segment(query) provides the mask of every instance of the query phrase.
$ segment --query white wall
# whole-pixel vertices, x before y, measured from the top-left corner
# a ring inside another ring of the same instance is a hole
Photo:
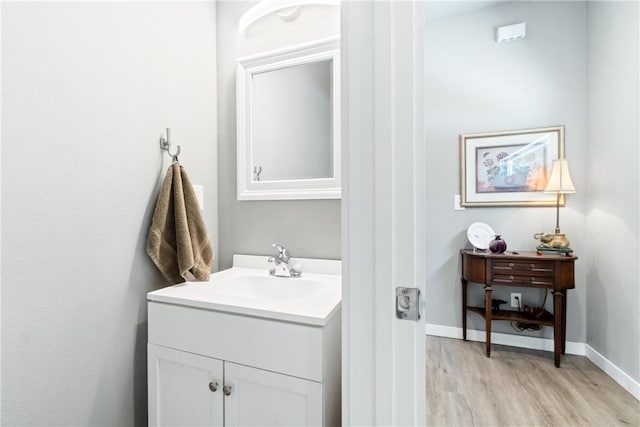
[[[566,153],[578,192],[567,197],[567,207],[561,209],[561,228],[569,237],[579,259],[576,264],[576,289],[568,292],[567,337],[570,341],[585,342],[586,261],[583,257],[588,243],[584,236],[584,218],[586,198],[586,75],[585,4],[581,2],[510,2],[427,22],[425,45],[425,120],[428,170],[427,175],[427,264],[426,323],[462,327],[459,248],[467,247],[466,228],[475,221],[485,222],[506,240],[510,250],[534,250],[537,242],[532,236],[537,232],[552,232],[555,226],[555,207],[521,208],[515,207],[453,209],[453,197],[460,192],[459,134],[564,125],[566,132]],[[502,44],[495,44],[494,31],[496,27],[523,21],[527,24],[527,37],[523,40]],[[521,288],[493,290],[495,297],[509,301],[509,291],[522,291],[524,304],[539,305],[543,295],[541,291]],[[484,319],[469,314],[469,327],[484,330]],[[508,322],[494,322],[493,329],[498,332],[515,333]],[[482,286],[472,286],[470,298],[481,298]],[[526,334],[550,337],[553,330],[544,327],[540,332]],[[548,297],[547,302],[550,312],[552,299]]]
[[[589,2],[588,7],[588,142],[588,186],[589,196],[587,220],[587,235],[591,244],[584,260],[588,263],[587,280],[587,343],[637,381],[640,381],[640,269],[638,261],[640,250],[640,176],[638,165],[640,160],[639,97],[639,16],[640,12],[638,2]]]
[[[182,145],[181,161],[194,182],[205,185],[205,219],[214,245],[217,241],[216,59],[215,8],[214,3],[148,2],[19,2],[2,4],[2,231],[2,425],[100,425],[121,426],[146,424],[146,293],[161,286],[164,282],[145,253],[146,238],[159,183],[171,159],[159,149],[158,138],[165,127],[171,127],[175,143]]]
[[[1,330],[2,308],[2,243],[2,190],[2,174],[0,171],[0,424],[2,424],[2,371],[1,367],[2,365],[2,337]],[[2,163],[2,146],[1,142],[2,126],[2,103],[0,102],[0,166]],[[2,81],[0,77],[0,100],[2,99]],[[0,74],[1,76],[2,62],[2,55],[0,55]],[[2,8],[0,4],[0,24],[2,21]],[[0,48],[2,45],[2,32],[0,29]]]
[[[295,257],[339,259],[341,255],[340,212],[340,200],[268,201],[237,201],[236,180],[236,134],[235,67],[237,59],[246,56],[339,34],[339,8],[330,6],[305,6],[300,16],[295,21],[285,22],[275,14],[263,18],[250,27],[245,34],[239,34],[237,24],[244,11],[256,2],[221,1],[217,4],[218,18],[218,77],[219,114],[218,119],[220,202],[220,266],[225,269],[231,265],[233,253],[250,254],[273,254],[272,243],[277,242],[286,246]]]

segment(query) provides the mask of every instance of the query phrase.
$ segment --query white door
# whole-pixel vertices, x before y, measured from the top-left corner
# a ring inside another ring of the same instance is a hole
[[[229,387],[225,392],[225,423],[226,427],[249,426],[322,426],[322,383],[317,382],[227,362],[225,362],[225,386]]]
[[[149,426],[205,426],[210,427],[223,426],[223,361],[159,346],[148,344],[148,390]]]
[[[342,1],[341,6],[342,119],[343,163],[343,402],[343,424],[349,426],[423,426],[426,418],[425,343],[424,317],[418,322],[395,319],[395,290],[397,286],[418,287],[424,295],[426,239],[425,234],[425,170],[423,112],[423,11],[420,1],[382,1],[362,2]]]

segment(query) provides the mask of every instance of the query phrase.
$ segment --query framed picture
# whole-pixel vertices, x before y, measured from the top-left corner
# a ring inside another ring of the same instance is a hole
[[[556,194],[543,192],[550,174],[553,160],[564,157],[564,126],[486,133],[460,135],[461,205],[467,207],[516,206],[556,206]],[[564,207],[564,198],[562,194],[560,202]]]

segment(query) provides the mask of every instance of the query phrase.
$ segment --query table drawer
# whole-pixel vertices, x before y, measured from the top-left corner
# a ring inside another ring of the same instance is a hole
[[[512,275],[501,274],[497,274],[492,276],[492,283],[499,284],[519,285],[528,286],[532,286],[553,287],[554,283],[553,277],[540,276],[528,275],[520,275],[516,274]]]
[[[492,275],[516,275],[523,276],[521,275],[533,276],[531,275],[540,276],[554,276],[555,272],[555,263],[542,261],[525,261],[493,260],[491,266]]]

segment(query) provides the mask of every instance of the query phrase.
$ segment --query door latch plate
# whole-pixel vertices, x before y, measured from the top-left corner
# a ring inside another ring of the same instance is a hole
[[[396,287],[396,318],[404,320],[412,320],[416,321],[421,319],[422,306],[421,295],[419,288],[400,287]]]

